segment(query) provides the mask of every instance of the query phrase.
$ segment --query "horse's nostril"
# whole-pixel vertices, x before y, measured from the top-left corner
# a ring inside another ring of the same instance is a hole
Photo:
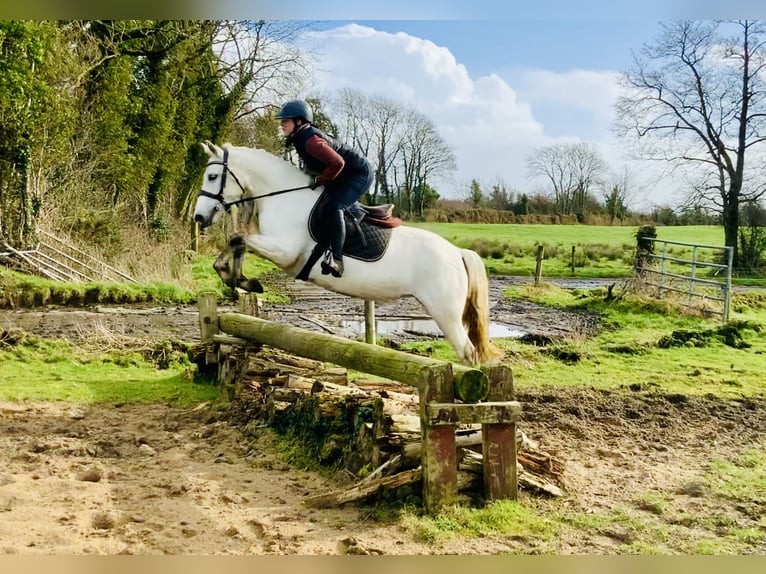
[[[194,221],[198,223],[204,223],[205,221],[204,216],[200,215],[202,214],[198,214],[194,216]]]

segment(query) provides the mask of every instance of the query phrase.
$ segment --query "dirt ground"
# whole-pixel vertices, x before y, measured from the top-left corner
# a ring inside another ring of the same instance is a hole
[[[253,424],[246,426],[205,404],[192,409],[126,405],[99,406],[0,402],[0,554],[485,554],[508,553],[611,554],[636,535],[627,525],[590,537],[564,535],[546,543],[525,537],[507,536],[447,540],[436,545],[418,540],[408,528],[372,519],[369,506],[314,510],[301,505],[304,497],[338,487],[337,482],[283,463],[269,433]],[[565,463],[566,497],[553,500],[522,491],[519,498],[542,514],[556,508],[595,514],[611,510],[636,514],[661,523],[664,516],[645,499],[647,492],[670,498],[675,506],[690,513],[727,517],[728,522],[742,528],[762,528],[763,509],[713,496],[705,479],[706,465],[714,458],[730,459],[746,449],[766,447],[766,399],[723,400],[712,397],[667,396],[644,389],[609,392],[586,389],[521,388],[516,393],[523,406],[523,432]],[[0,311],[0,329],[20,328],[40,336],[79,339],[97,324],[125,335],[200,339],[195,308],[95,308],[86,310]],[[588,333],[599,326],[596,317],[566,313],[526,303],[501,300],[502,289],[514,279],[492,279],[492,321],[539,336]],[[343,317],[363,317],[362,302],[295,285],[292,305],[265,305],[262,312],[269,318],[310,329],[344,333]],[[416,301],[406,300],[377,305],[378,317],[420,317],[423,313]],[[408,340],[420,336],[415,332],[389,334],[392,339]]]

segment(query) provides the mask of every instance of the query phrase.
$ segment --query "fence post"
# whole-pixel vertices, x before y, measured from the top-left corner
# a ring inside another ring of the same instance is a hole
[[[419,409],[421,420],[422,445],[421,458],[423,473],[423,500],[426,511],[433,513],[454,502],[457,494],[457,451],[455,435],[456,425],[448,425],[430,426],[426,406],[428,402],[454,403],[454,385],[451,364],[431,367],[428,372],[428,381],[419,398]]]
[[[572,245],[571,248],[571,272],[574,276],[575,270],[575,256],[576,246]]]
[[[482,424],[482,445],[485,494],[489,500],[508,499],[516,500],[518,495],[516,423]],[[488,375],[490,383],[490,390],[486,400],[494,402],[512,401],[514,397],[512,370],[506,365],[498,365],[481,369]]]
[[[727,245],[726,249],[727,253],[727,273],[724,298],[723,321],[724,324],[728,323],[729,319],[732,275],[733,251],[733,247]]]
[[[375,300],[365,300],[365,342],[374,345],[376,344],[376,332],[375,309]]]
[[[238,296],[237,307],[239,312],[243,314],[258,317],[259,315],[259,301],[256,293],[246,292],[248,293],[239,293]]]
[[[667,242],[663,242],[662,256],[660,266],[660,275],[657,294],[658,298],[662,297],[664,282],[666,271],[665,267],[667,255]]]
[[[219,333],[219,324],[218,320],[216,296],[214,293],[199,293],[198,298],[199,316],[201,335],[201,341],[206,350],[205,359],[207,365],[209,365],[217,363],[217,354],[215,351],[214,336]]]
[[[544,249],[544,245],[537,245],[536,262],[536,267],[534,285],[538,287],[541,281],[542,271],[542,265]]]
[[[199,242],[200,226],[199,222],[192,220],[191,225],[190,231],[191,239],[191,250],[195,252],[199,252]]]

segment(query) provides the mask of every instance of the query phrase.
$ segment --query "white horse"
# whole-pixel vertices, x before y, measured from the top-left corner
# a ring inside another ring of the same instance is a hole
[[[458,248],[437,234],[414,227],[400,226],[392,230],[388,248],[380,259],[371,262],[345,257],[345,270],[341,278],[321,274],[318,263],[310,272],[308,280],[332,291],[368,300],[386,300],[411,295],[421,303],[454,348],[461,361],[472,364],[486,364],[497,360],[503,353],[489,340],[489,311],[488,280],[483,262],[475,251]],[[226,145],[221,148],[207,141],[202,146],[210,157],[196,204],[194,218],[204,228],[216,222],[231,205],[254,201],[258,217],[259,233],[242,236],[246,247],[273,262],[293,277],[302,269],[316,244],[309,232],[307,221],[322,189],[309,189],[311,177],[292,164],[264,150]]]

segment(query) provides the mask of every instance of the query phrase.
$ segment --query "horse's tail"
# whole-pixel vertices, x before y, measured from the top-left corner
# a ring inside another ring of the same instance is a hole
[[[468,336],[475,349],[475,356],[479,363],[483,365],[497,360],[503,355],[503,351],[493,344],[489,337],[489,284],[485,268],[482,260],[476,252],[466,249],[461,249],[462,258],[468,277],[468,290],[462,317],[462,321],[468,332]]]

